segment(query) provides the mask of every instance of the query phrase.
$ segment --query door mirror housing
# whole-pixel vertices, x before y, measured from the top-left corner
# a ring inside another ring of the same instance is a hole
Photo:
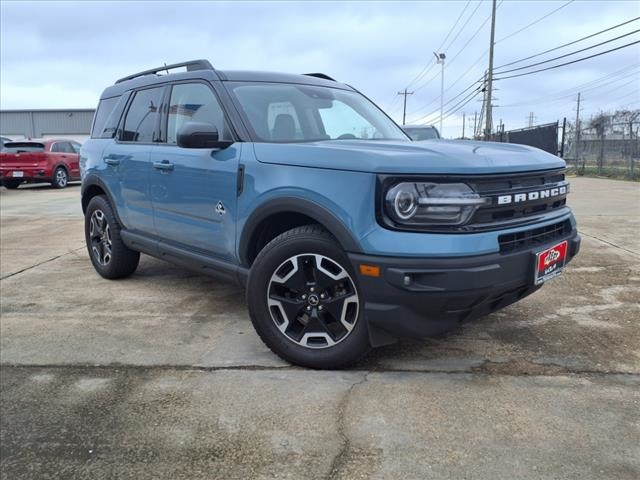
[[[181,126],[177,133],[177,145],[183,148],[195,148],[224,149],[231,145],[233,141],[220,140],[217,128],[212,124],[201,122],[187,122]]]

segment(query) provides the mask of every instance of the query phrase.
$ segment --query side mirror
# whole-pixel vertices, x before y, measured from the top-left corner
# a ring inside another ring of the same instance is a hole
[[[229,141],[219,140],[219,136],[217,128],[209,123],[193,122],[186,122],[179,130],[177,134],[177,145],[183,148],[192,148],[225,149],[234,142]]]

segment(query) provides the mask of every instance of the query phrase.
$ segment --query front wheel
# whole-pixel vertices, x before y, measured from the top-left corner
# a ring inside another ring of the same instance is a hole
[[[64,167],[57,167],[54,172],[52,184],[52,188],[60,189],[65,188],[68,184],[68,173]]]
[[[100,195],[92,198],[89,203],[85,215],[85,236],[88,252],[92,263],[95,269],[102,277],[110,279],[122,278],[131,275],[137,268],[139,261],[140,253],[129,249],[123,242],[120,235],[121,228],[116,219],[111,206],[105,196]]]
[[[266,345],[275,353],[289,362],[311,368],[326,369],[343,368],[362,358],[370,348],[366,326],[362,318],[362,299],[348,258],[332,236],[319,226],[311,225],[296,228],[283,233],[270,242],[258,255],[250,272],[247,291],[250,316],[257,332]]]

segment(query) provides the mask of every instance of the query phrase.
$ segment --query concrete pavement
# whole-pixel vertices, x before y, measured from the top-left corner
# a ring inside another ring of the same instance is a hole
[[[640,477],[640,306],[640,187],[635,183],[573,177],[571,199],[583,238],[583,251],[562,276],[522,302],[435,340],[408,340],[375,351],[351,372],[314,372],[291,367],[271,353],[254,334],[240,289],[144,256],[136,275],[121,281],[104,281],[94,272],[84,248],[78,186],[60,192],[40,187],[0,190],[0,350],[2,394],[0,477],[9,478],[628,478]]]

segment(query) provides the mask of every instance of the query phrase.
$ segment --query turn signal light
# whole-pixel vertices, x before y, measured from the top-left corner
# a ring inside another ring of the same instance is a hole
[[[381,267],[372,265],[360,264],[359,268],[360,272],[363,276],[378,277],[380,276],[380,268]]]

